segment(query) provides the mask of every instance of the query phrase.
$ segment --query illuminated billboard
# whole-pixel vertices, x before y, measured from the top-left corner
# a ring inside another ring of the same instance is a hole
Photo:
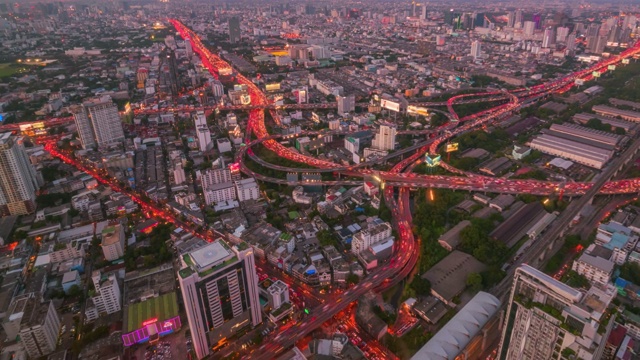
[[[612,71],[616,69],[616,65],[612,65],[614,64],[608,66],[608,70],[611,70]]]
[[[447,144],[446,145],[446,152],[453,152],[458,151],[459,145],[459,143],[449,143]]]
[[[412,114],[414,114],[424,116],[429,116],[429,113],[427,108],[420,107],[411,105],[407,107],[407,113]]]
[[[19,126],[20,132],[24,135],[31,136],[42,135],[46,133],[45,124],[42,122],[33,122],[35,123],[19,124]]]
[[[245,105],[249,105],[251,102],[251,98],[249,94],[242,94],[240,98],[240,100],[241,104]]]
[[[599,78],[601,76],[600,72],[596,71],[592,71],[594,72],[592,73],[593,77]]]
[[[622,59],[622,64],[628,64],[630,63],[630,59],[626,58],[627,59]]]
[[[441,155],[438,155],[432,158],[430,155],[426,155],[425,160],[427,167],[435,167],[440,165],[441,159]]]
[[[220,68],[218,71],[219,75],[232,75],[233,73],[233,69],[230,67],[226,68]]]
[[[274,83],[270,84],[266,84],[265,89],[266,87],[266,91],[273,91],[280,90],[281,88],[281,84],[279,83]]]
[[[400,112],[400,103],[396,102],[386,99],[382,99],[381,102],[381,107],[392,111],[399,112]]]
[[[574,81],[576,85],[580,85],[578,86],[584,85],[584,80],[582,79],[577,79]]]

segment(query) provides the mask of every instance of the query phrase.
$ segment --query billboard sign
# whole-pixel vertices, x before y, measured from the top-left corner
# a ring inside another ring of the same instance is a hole
[[[407,107],[407,112],[410,114],[414,114],[424,116],[429,116],[429,113],[427,108],[420,107],[411,105]]]
[[[242,94],[240,98],[241,103],[244,105],[249,105],[251,102],[251,98],[249,94]]]
[[[427,167],[435,167],[440,165],[441,159],[441,155],[438,155],[432,158],[430,155],[426,155],[425,160]]]
[[[616,65],[612,65],[614,64],[608,66],[608,70],[611,70],[612,71],[616,69]]]
[[[266,84],[265,89],[266,87],[266,91],[275,91],[280,90],[281,86],[281,84],[279,83],[274,83],[270,84]]]
[[[597,71],[593,71],[592,76],[596,78],[599,78],[601,74],[599,74],[601,73]]]
[[[580,85],[578,86],[584,85],[584,80],[582,79],[577,79],[574,81],[576,85]]]
[[[621,60],[622,64],[628,64],[630,63],[630,59],[626,58]]]
[[[459,143],[450,143],[446,144],[446,151],[447,153],[452,152],[458,151],[459,145]]]
[[[396,102],[386,99],[382,99],[381,102],[381,107],[392,111],[399,112],[400,112],[400,103]]]

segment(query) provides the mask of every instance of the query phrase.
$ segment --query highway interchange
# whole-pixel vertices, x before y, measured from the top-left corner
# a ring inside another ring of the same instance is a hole
[[[276,141],[280,136],[269,134],[266,128],[264,111],[269,111],[275,122],[280,121],[275,109],[335,108],[336,103],[275,106],[270,104],[263,92],[250,80],[238,73],[235,81],[248,87],[252,104],[227,110],[249,110],[245,145],[237,151],[236,158],[243,172],[259,180],[290,185],[309,184],[303,181],[291,182],[258,174],[246,167],[247,156],[264,167],[287,172],[335,172],[351,177],[374,177],[385,184],[383,195],[388,207],[392,210],[394,225],[398,233],[394,258],[380,269],[367,276],[357,285],[327,301],[294,326],[269,338],[251,359],[272,359],[370,290],[381,291],[394,285],[406,277],[413,269],[419,257],[419,245],[413,235],[408,190],[413,187],[444,188],[458,190],[543,195],[556,194],[562,185],[567,196],[585,195],[587,200],[597,194],[613,194],[636,193],[640,188],[640,179],[607,181],[626,158],[640,147],[640,140],[636,140],[622,158],[603,171],[610,174],[593,183],[578,182],[562,184],[557,182],[529,180],[515,180],[487,177],[460,171],[443,162],[445,169],[461,176],[421,175],[412,173],[413,168],[424,160],[426,154],[436,155],[440,145],[459,134],[504,119],[522,106],[555,92],[567,91],[577,79],[590,79],[594,71],[605,72],[609,66],[640,53],[640,42],[619,55],[608,58],[586,69],[538,86],[510,91],[490,91],[454,96],[445,102],[421,102],[417,106],[447,106],[452,120],[435,131],[433,137],[416,145],[389,155],[384,160],[414,152],[388,171],[379,171],[370,168],[374,163],[364,163],[352,166],[344,166],[295,152]],[[92,175],[101,182],[129,195],[146,210],[152,214],[210,240],[224,235],[195,231],[195,226],[180,221],[157,204],[144,202],[136,193],[120,188],[117,183],[57,150],[53,142],[47,142],[46,149],[54,155]],[[172,19],[170,21],[184,39],[191,41],[193,50],[199,55],[204,66],[217,78],[219,69],[228,69],[230,65],[207,49],[196,34],[179,21]],[[283,158],[309,165],[306,169],[290,168],[267,163],[254,154],[251,148],[259,144]],[[457,103],[500,101],[500,105],[460,119],[453,108]],[[322,185],[362,185],[362,180],[318,181]],[[47,127],[69,124],[73,118],[58,118],[45,121]],[[305,132],[298,135],[340,135],[340,132]],[[499,285],[502,294],[508,288],[509,276]],[[1,130],[19,130],[17,124],[2,125]],[[149,109],[138,111],[144,113],[157,113],[168,109]],[[530,254],[539,253],[547,244],[539,240],[540,249]],[[183,111],[208,110],[207,108],[188,108]],[[547,236],[553,241],[561,231]],[[565,210],[562,216],[570,216],[573,211]],[[395,188],[399,188],[399,196],[395,198]],[[570,208],[579,210],[580,203]],[[423,130],[414,134],[426,134]]]

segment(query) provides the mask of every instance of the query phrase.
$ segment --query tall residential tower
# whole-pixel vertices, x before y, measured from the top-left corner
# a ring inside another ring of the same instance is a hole
[[[108,146],[113,145],[124,140],[124,132],[117,106],[108,95],[83,103],[81,107],[77,107],[74,111],[74,117],[81,142],[84,149],[89,149],[98,146]]]
[[[35,194],[39,186],[37,175],[35,170],[29,161],[22,142],[22,138],[13,136],[10,132],[0,134],[0,216],[15,215],[21,215],[31,213],[35,210]]]

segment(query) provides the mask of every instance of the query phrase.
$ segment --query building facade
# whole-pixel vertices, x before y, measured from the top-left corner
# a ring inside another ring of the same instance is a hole
[[[22,143],[22,138],[12,136],[10,132],[0,134],[0,216],[17,215],[22,215],[34,212],[36,208],[35,201],[36,192],[39,187],[37,175],[35,170],[30,163]]]

